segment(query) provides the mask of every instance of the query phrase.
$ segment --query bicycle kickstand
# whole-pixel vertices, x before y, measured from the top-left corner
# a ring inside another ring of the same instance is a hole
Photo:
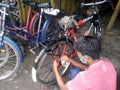
[[[29,49],[30,52],[35,55],[36,54],[34,50],[35,49],[40,46],[38,45],[34,47]]]

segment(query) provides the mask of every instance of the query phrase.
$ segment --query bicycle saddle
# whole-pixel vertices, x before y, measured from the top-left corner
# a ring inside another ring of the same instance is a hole
[[[51,3],[49,2],[39,2],[27,0],[21,0],[21,2],[29,6],[40,8],[47,8],[51,7]]]
[[[59,14],[58,13],[61,11],[59,9],[47,8],[48,9],[44,9],[44,13],[46,13],[46,14],[55,16]]]
[[[38,8],[50,8],[51,7],[51,3],[49,2],[38,2],[37,5]]]

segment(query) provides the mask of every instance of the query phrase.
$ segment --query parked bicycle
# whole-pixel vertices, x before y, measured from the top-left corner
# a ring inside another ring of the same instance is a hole
[[[60,65],[59,70],[60,74],[64,76],[64,75],[68,69],[70,65],[70,63],[63,62],[60,58],[61,58],[61,55],[65,54],[73,58],[74,57],[76,56],[76,51],[74,49],[74,44],[76,39],[73,38],[76,38],[75,33],[75,27],[81,26],[83,24],[90,21],[90,25],[86,31],[85,29],[84,36],[89,35],[93,35],[96,39],[101,40],[102,36],[102,32],[101,25],[99,21],[99,13],[97,8],[97,4],[98,5],[102,4],[106,2],[106,0],[103,1],[96,2],[90,3],[82,3],[79,5],[86,6],[92,6],[92,8],[93,14],[88,17],[78,21],[77,24],[74,21],[74,19],[68,16],[66,16],[61,19],[57,22],[59,22],[59,26],[61,26],[61,28],[64,28],[64,32],[63,33],[59,33],[58,36],[62,36],[65,38],[62,38],[55,43],[56,42],[54,42],[46,48],[42,49],[34,61],[34,63],[32,69],[32,77],[33,81],[37,82],[37,81],[41,84],[51,85],[55,83],[56,81],[54,74],[52,65],[52,61],[56,58],[59,58],[61,60],[61,64],[63,65]],[[66,17],[70,20],[67,21]],[[75,41],[71,41],[72,38]],[[69,32],[71,33],[66,33]]]
[[[46,3],[32,2],[28,1],[30,2],[25,2],[28,4],[34,7],[36,7],[40,9],[40,13],[35,14],[36,16],[34,17],[33,15],[33,19],[36,20],[37,17],[39,19],[37,23],[38,24],[37,28],[37,32],[36,34],[32,34],[24,29],[25,28],[20,28],[12,24],[13,23],[6,22],[6,17],[9,16],[6,10],[7,8],[11,9],[15,9],[12,6],[4,3],[0,3],[0,8],[1,6],[0,13],[0,26],[1,24],[0,31],[0,80],[2,80],[10,78],[13,74],[17,72],[20,67],[21,62],[23,62],[23,54],[19,46],[14,40],[7,36],[10,35],[16,37],[18,37],[22,40],[29,43],[29,47],[30,45],[33,49],[41,45],[42,46],[44,46],[48,44],[47,40],[46,39],[47,35],[49,35],[49,31],[50,32],[54,30],[54,32],[56,28],[57,29],[55,25],[55,22],[53,22],[53,18],[60,12],[58,11],[60,10],[51,8],[50,3],[44,2]],[[42,26],[42,22],[43,16],[45,19],[45,20]],[[11,28],[14,29],[16,29],[16,33],[14,30],[12,32]],[[35,24],[35,21],[34,20],[34,24],[31,25],[33,25]],[[25,35],[26,37],[22,36]],[[32,50],[31,51],[34,53]],[[32,21],[31,23],[33,23]],[[7,29],[6,27],[7,25]]]

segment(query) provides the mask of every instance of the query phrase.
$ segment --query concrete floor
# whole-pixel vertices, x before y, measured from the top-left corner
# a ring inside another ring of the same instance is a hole
[[[103,56],[107,57],[111,60],[115,67],[117,72],[117,90],[120,90],[120,13],[119,15],[119,19],[118,17],[113,27],[110,31],[106,31],[106,32],[103,39],[102,52]]]
[[[0,81],[0,90],[56,90],[54,89],[53,88],[53,86],[49,86],[49,87],[41,85],[38,83],[34,83],[32,80],[31,73],[32,63],[35,58],[37,54],[41,49],[39,47],[36,52],[36,55],[34,55],[28,51],[28,48],[26,51],[26,56],[25,56],[23,64],[22,63],[21,68],[18,73],[18,74],[15,75],[15,77],[5,81]],[[117,72],[117,90],[120,90],[120,59],[119,61],[120,57],[120,14],[119,17],[116,21],[113,27],[110,31],[106,31],[106,32],[103,39],[102,50],[102,56],[108,57],[111,60],[115,67]],[[109,14],[107,14],[105,19],[104,17],[104,28],[108,22],[109,17],[110,18],[110,14],[108,18],[107,16]],[[45,87],[44,88],[44,89],[41,88]],[[57,90],[59,89],[55,89]]]

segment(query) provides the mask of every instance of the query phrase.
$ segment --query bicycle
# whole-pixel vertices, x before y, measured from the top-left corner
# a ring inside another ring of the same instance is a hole
[[[31,34],[35,34],[36,29],[35,31],[36,28],[37,30],[38,24],[37,26],[39,18],[40,9],[38,8],[41,8],[35,5],[32,6],[32,4],[35,4],[37,2],[29,1],[29,2],[25,0],[21,0],[21,3],[25,3],[23,4],[26,5],[28,8],[28,12],[26,21],[22,23],[26,23],[24,25],[20,25],[21,22],[19,21],[20,17],[19,18],[19,13],[17,13],[19,9],[20,8],[15,6],[17,6],[16,2],[15,5],[10,5],[15,8],[11,9],[13,10],[8,9],[7,12],[11,15],[12,15],[15,20],[15,23],[16,21],[18,25],[14,24],[11,22],[11,18],[9,16],[6,18],[6,22],[5,25],[6,23],[6,28],[10,30],[18,32],[18,29],[22,30],[23,29],[25,30],[23,31],[29,32]]]
[[[9,5],[4,3],[0,3],[0,7],[2,7],[2,9],[0,9],[0,18],[1,22],[0,22],[1,27],[0,36],[0,80],[2,80],[10,78],[13,74],[17,72],[20,67],[21,62],[23,62],[23,54],[18,44],[12,39],[6,35],[6,34],[21,38],[23,41],[24,39],[26,43],[27,41],[33,48],[31,49],[33,49],[41,45],[41,46],[45,47],[46,42],[45,42],[49,31],[50,31],[48,27],[52,27],[52,31],[53,30],[57,29],[53,25],[54,22],[52,20],[59,12],[59,10],[58,9],[54,9],[50,7],[50,3],[47,3],[29,2],[29,4],[36,7],[41,9],[37,16],[39,16],[39,20],[37,32],[35,35],[33,35],[26,31],[22,28],[18,28],[17,26],[13,25],[12,25],[13,27],[11,28],[18,30],[16,31],[22,33],[27,36],[29,37],[27,38],[26,38],[18,33],[15,32],[11,30],[5,28],[7,24],[6,21],[6,16],[8,15],[6,11],[7,8],[11,9],[12,7],[13,9],[15,8]],[[41,26],[42,16],[46,17],[46,19],[43,25],[44,26]],[[41,29],[42,27],[42,31]],[[43,43],[45,44],[42,44]]]
[[[60,32],[58,36],[63,36],[64,38],[65,39],[61,38],[56,42],[54,42],[46,48],[43,48],[35,59],[33,64],[32,71],[32,78],[34,82],[38,82],[37,81],[41,84],[51,85],[55,83],[56,81],[52,67],[52,60],[54,60],[54,58],[59,58],[60,60],[61,55],[65,54],[73,58],[76,57],[76,51],[74,49],[74,44],[76,40],[76,37],[74,33],[75,33],[74,30],[75,32],[74,25],[76,28],[76,24],[78,26],[80,26],[89,21],[90,21],[90,25],[88,29],[88,30],[85,31],[83,36],[91,35],[92,32],[92,34],[96,39],[101,40],[102,36],[102,30],[99,23],[99,17],[98,10],[96,5],[102,4],[106,2],[106,0],[104,0],[102,1],[90,3],[81,3],[82,6],[89,6],[89,5],[93,7],[92,10],[93,10],[93,14],[90,16],[81,20],[77,21],[77,23],[73,21],[71,21],[71,17],[68,16],[67,18],[69,18],[69,21],[66,21],[66,19],[64,16],[61,20],[60,18],[59,26],[61,26],[61,28],[64,28],[64,32],[61,34]],[[62,76],[64,76],[68,69],[70,65],[70,63],[65,63],[67,62],[62,63],[63,61],[61,60],[61,64],[63,64],[59,67],[59,71]],[[72,32],[68,34],[67,32]],[[71,39],[74,39],[72,42]],[[92,28],[93,26],[93,30]]]

